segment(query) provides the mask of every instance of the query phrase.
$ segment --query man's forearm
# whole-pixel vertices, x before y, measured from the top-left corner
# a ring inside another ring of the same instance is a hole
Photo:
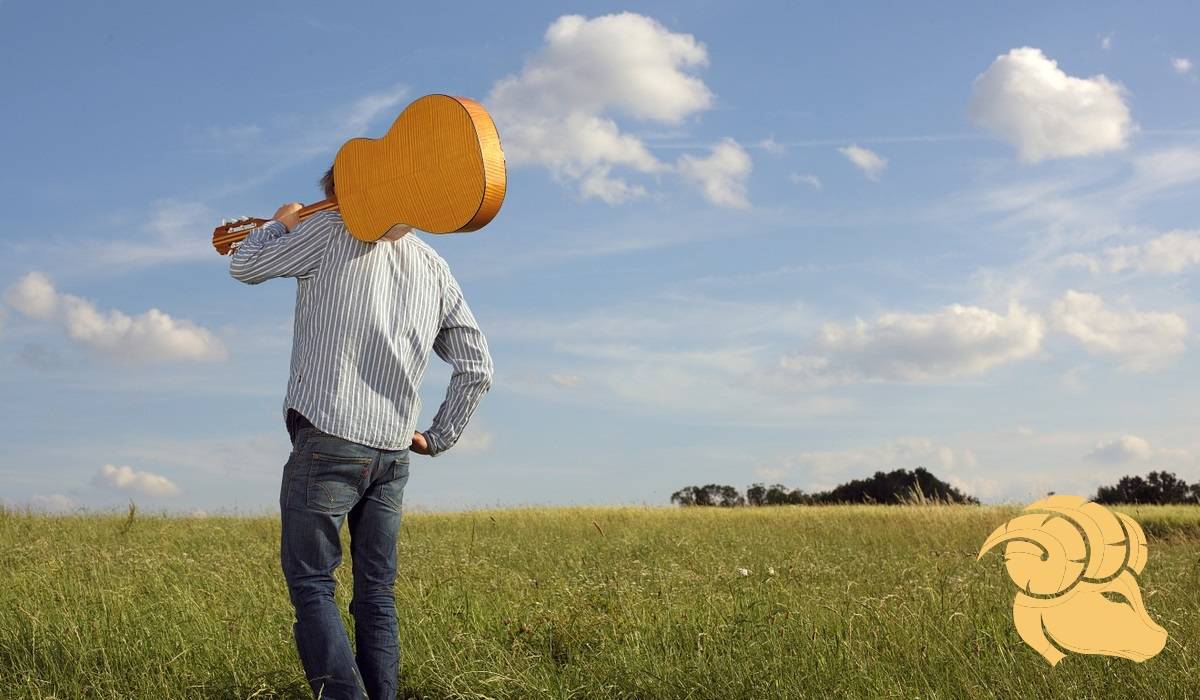
[[[231,254],[230,273],[235,279],[248,284],[256,284],[277,277],[302,277],[312,273],[316,268],[330,235],[331,225],[319,223],[318,216],[290,231],[285,223],[278,220],[272,220],[251,232]]]
[[[470,418],[491,385],[490,359],[486,362],[487,370],[482,367],[474,371],[457,372],[452,376],[446,396],[428,430],[422,431],[426,438],[430,456],[434,456],[448,449],[457,442]]]

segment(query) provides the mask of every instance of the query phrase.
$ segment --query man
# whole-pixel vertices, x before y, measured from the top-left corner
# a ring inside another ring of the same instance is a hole
[[[453,446],[491,383],[493,365],[485,339],[444,259],[406,227],[395,227],[376,243],[365,243],[348,234],[338,211],[325,211],[299,223],[297,203],[280,206],[272,221],[253,231],[233,253],[229,272],[238,280],[253,285],[275,277],[294,277],[298,281],[290,375],[283,410],[293,449],[284,469],[280,497],[282,522],[281,563],[296,617],[294,633],[299,655],[314,694],[325,699],[396,698],[398,688],[398,629],[394,601],[397,544],[403,490],[409,475],[409,452],[433,457]],[[454,368],[446,396],[427,431],[415,431],[421,402],[418,393],[431,349]],[[356,654],[352,649],[334,600],[334,571],[341,561],[340,526],[348,518],[351,543]],[[327,197],[335,197],[332,168],[321,181]]]

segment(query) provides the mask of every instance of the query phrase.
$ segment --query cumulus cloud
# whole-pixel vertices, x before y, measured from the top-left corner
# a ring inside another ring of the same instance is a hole
[[[140,361],[179,360],[207,361],[224,359],[228,354],[222,343],[208,330],[185,320],[177,320],[155,308],[132,317],[117,310],[102,311],[88,300],[69,294],[58,292],[49,278],[41,272],[30,272],[10,287],[5,296],[6,302],[33,320],[60,322],[71,340],[89,349],[117,359]]]
[[[1086,456],[1087,459],[1098,462],[1112,464],[1121,464],[1137,460],[1145,460],[1152,456],[1153,450],[1146,439],[1133,435],[1124,435],[1112,440],[1098,443]]]
[[[1037,162],[1048,159],[1082,156],[1126,148],[1129,136],[1135,128],[1122,86],[1101,74],[1087,79],[1069,76],[1037,48],[1021,47],[1000,56],[974,82],[969,108],[969,116],[975,124],[996,134],[1014,145],[1022,162]]]
[[[868,149],[854,144],[845,147],[841,147],[837,150],[863,172],[870,180],[877,180],[888,164],[887,159]]]
[[[178,486],[163,476],[144,471],[136,471],[129,466],[117,466],[105,464],[93,478],[92,483],[96,486],[125,493],[150,497],[170,497],[178,495],[181,491]]]
[[[1075,253],[1061,256],[1058,261],[1060,266],[1085,268],[1093,274],[1109,273],[1114,274],[1129,271],[1158,275],[1177,274],[1200,263],[1200,231],[1175,230],[1159,236],[1143,244],[1110,246],[1098,253]]]
[[[1014,303],[1004,315],[982,308],[955,304],[929,314],[888,313],[869,323],[859,318],[853,325],[824,324],[812,349],[785,356],[778,361],[780,370],[806,384],[843,383],[861,381],[917,381],[934,380],[981,373],[993,367],[1028,357],[1040,348],[1044,333],[1044,323],[1039,316]]]
[[[681,156],[678,162],[679,171],[686,178],[698,184],[706,199],[716,205],[740,208],[749,206],[746,196],[746,180],[752,168],[751,159],[745,150],[732,139],[726,138],[716,145],[708,157],[700,158],[687,155]]]
[[[785,473],[803,471],[810,481],[805,487],[816,490],[829,488],[848,477],[860,478],[880,470],[913,469],[920,466],[937,471],[975,470],[978,466],[978,460],[973,450],[955,448],[924,437],[901,437],[887,444],[842,450],[805,452],[783,459],[780,471]]]
[[[1180,57],[1172,59],[1172,66],[1176,73],[1183,75],[1191,73],[1194,68],[1194,64],[1191,59],[1184,57]]]
[[[817,175],[809,173],[791,173],[789,177],[792,183],[799,185],[802,184],[819,191],[823,189],[823,182]]]
[[[1142,312],[1131,308],[1116,310],[1108,307],[1099,295],[1068,290],[1053,306],[1051,315],[1056,328],[1078,340],[1089,353],[1114,355],[1122,359],[1127,368],[1135,370],[1147,370],[1160,367],[1183,352],[1188,329],[1186,320],[1178,314],[1167,312]]]
[[[14,308],[29,317],[39,320],[49,320],[53,318],[57,310],[58,304],[58,295],[53,285],[45,275],[37,272],[31,272],[9,288],[5,295],[5,301]]]
[[[622,131],[615,118],[620,117],[675,126],[712,105],[713,95],[703,81],[690,72],[708,65],[707,48],[690,34],[672,32],[652,18],[627,12],[591,18],[575,15],[561,16],[546,29],[543,46],[527,61],[519,74],[506,77],[495,83],[486,101],[504,139],[506,157],[511,165],[544,165],[558,178],[577,184],[581,196],[616,204],[647,195],[643,186],[629,182],[617,169],[645,174],[667,172],[674,167],[657,159],[637,136]],[[696,180],[709,198],[708,178]],[[731,157],[728,147],[720,152],[723,159]]]

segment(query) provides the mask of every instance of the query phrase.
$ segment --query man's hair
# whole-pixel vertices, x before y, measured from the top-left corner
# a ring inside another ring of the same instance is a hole
[[[336,197],[333,172],[333,167],[331,166],[320,179],[319,183],[323,190],[327,198],[332,199]]]

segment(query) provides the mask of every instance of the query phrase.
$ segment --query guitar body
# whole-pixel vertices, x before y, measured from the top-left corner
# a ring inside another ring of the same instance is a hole
[[[333,166],[336,198],[310,204],[299,211],[301,218],[325,209],[338,208],[351,235],[369,243],[380,239],[392,226],[407,225],[424,232],[441,234],[474,231],[489,223],[499,211],[506,192],[506,167],[498,133],[490,116],[479,103],[467,98],[436,94],[422,97],[407,106],[381,139],[356,138],[346,142],[338,151]],[[246,217],[224,222],[214,230],[213,246],[223,256],[266,220]]]
[[[376,241],[394,225],[405,224],[429,233],[451,233],[477,230],[492,220],[503,202],[506,186],[505,161],[498,134],[490,117],[478,103],[466,98],[429,94],[408,105],[381,139],[355,138],[343,144],[334,161],[334,180],[338,205],[348,229],[358,240]]]

